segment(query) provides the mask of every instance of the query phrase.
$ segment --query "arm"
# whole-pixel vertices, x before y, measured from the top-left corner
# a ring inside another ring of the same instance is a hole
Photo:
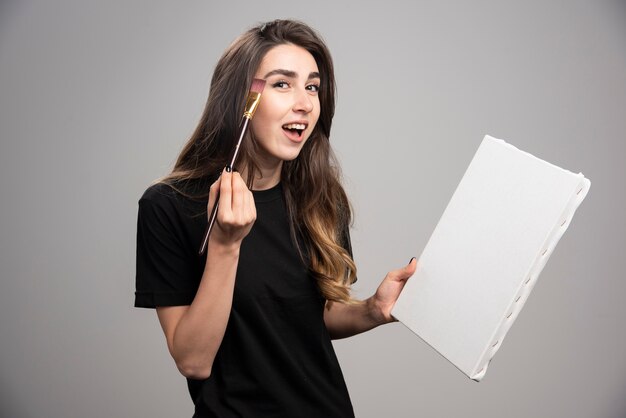
[[[207,250],[207,260],[197,293],[191,305],[187,306],[159,307],[157,313],[167,341],[168,348],[180,372],[186,377],[196,379],[205,379],[210,375],[212,364],[223,338],[230,313],[241,242],[250,230],[256,217],[256,211],[253,197],[238,173],[223,172],[221,178],[211,187],[208,208],[211,208],[219,186],[220,193],[220,207],[216,223],[209,240]]]
[[[415,273],[417,263],[414,257],[407,266],[390,272],[385,277],[373,296],[358,304],[350,305],[336,302],[328,303],[324,313],[324,321],[332,339],[346,338],[372,329],[380,325],[396,321],[390,313],[407,280]]]

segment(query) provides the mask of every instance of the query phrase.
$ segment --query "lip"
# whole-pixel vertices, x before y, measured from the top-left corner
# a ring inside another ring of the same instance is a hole
[[[295,143],[300,143],[304,140],[305,136],[305,132],[306,132],[309,126],[309,122],[305,120],[294,120],[281,124],[281,128],[286,138]],[[298,135],[282,128],[282,126],[288,125],[290,124],[301,124],[305,126],[300,135]]]
[[[308,128],[309,124],[310,123],[306,120],[294,120],[282,124],[281,127],[285,125],[294,124],[301,124],[305,125],[305,130]]]

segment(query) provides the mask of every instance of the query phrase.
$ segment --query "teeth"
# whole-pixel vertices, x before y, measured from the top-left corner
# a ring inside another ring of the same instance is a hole
[[[286,129],[296,129],[303,130],[307,127],[303,124],[296,123],[293,123],[289,124],[283,125],[283,128]]]

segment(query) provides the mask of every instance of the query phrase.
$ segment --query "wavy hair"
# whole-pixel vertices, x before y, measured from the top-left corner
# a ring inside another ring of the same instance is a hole
[[[283,162],[281,178],[293,240],[303,260],[307,260],[323,297],[327,300],[348,303],[357,303],[350,295],[350,287],[356,278],[356,267],[349,250],[348,231],[352,215],[350,204],[340,181],[340,169],[329,142],[331,127],[335,109],[335,84],[333,64],[328,48],[318,34],[306,24],[292,20],[275,20],[252,28],[241,35],[227,48],[216,65],[211,82],[209,96],[199,123],[182,150],[171,173],[160,181],[175,187],[183,182],[214,177],[226,165],[234,147],[244,105],[253,78],[264,56],[273,47],[284,44],[292,44],[302,47],[314,57],[320,73],[320,115],[316,126],[296,159]],[[247,182],[249,186],[258,170],[255,164],[258,146],[250,129],[240,148],[238,167],[247,171]],[[306,258],[300,248],[298,236],[306,249]],[[196,197],[205,198],[209,192],[205,189],[204,194]]]

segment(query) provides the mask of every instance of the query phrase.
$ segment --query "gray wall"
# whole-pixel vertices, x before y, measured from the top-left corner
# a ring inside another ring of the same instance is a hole
[[[532,154],[592,179],[592,188],[542,274],[540,280],[481,384],[470,381],[399,323],[335,343],[358,417],[626,417],[625,239],[626,13],[624,2],[604,1],[353,2],[271,2],[59,1],[5,1],[0,4],[0,271],[0,414],[4,417],[190,417],[193,409],[183,380],[170,358],[154,311],[133,309],[136,201],[151,180],[167,172],[200,116],[214,63],[231,40],[253,23],[278,17],[299,17],[317,28],[326,38],[336,62],[340,98],[331,139],[343,164],[346,184],[357,212],[353,240],[359,275],[356,295],[369,296],[387,271],[419,255],[484,134],[503,138]]]

